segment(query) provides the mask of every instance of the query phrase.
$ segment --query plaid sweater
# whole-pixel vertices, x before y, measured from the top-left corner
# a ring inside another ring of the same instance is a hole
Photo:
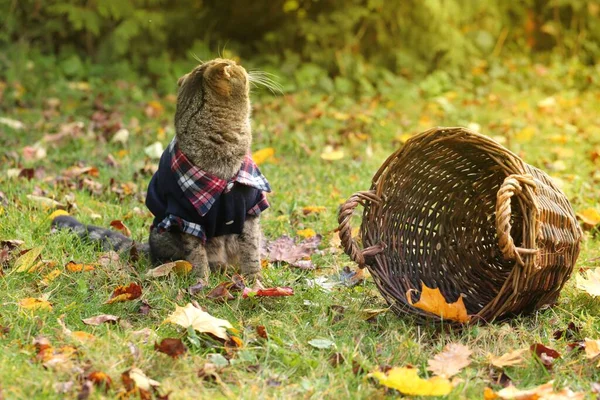
[[[236,176],[229,181],[213,176],[193,165],[177,145],[175,138],[161,156],[158,170],[153,176],[149,185],[145,204],[155,217],[153,225],[160,231],[165,231],[175,229],[198,237],[205,240],[218,236],[241,233],[247,217],[258,215],[269,206],[265,193],[271,191],[269,184],[249,155],[246,156]]]

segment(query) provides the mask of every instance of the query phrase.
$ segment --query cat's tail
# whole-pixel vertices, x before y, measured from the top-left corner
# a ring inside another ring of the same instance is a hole
[[[83,224],[71,216],[64,215],[54,218],[51,224],[52,229],[67,229],[73,231],[81,238],[95,243],[99,243],[105,251],[112,250],[121,253],[131,251],[133,247],[139,253],[149,255],[149,248],[148,243],[138,243],[126,236],[118,232],[108,229],[92,225],[87,225]]]

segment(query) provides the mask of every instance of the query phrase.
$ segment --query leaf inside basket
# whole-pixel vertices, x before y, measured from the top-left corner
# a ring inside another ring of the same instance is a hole
[[[465,323],[471,319],[467,314],[462,295],[461,295],[455,303],[447,303],[445,299],[438,288],[432,289],[427,286],[422,282],[422,289],[419,301],[415,303],[412,302],[411,293],[414,289],[407,291],[406,296],[408,303],[414,307],[439,316],[445,319]]]

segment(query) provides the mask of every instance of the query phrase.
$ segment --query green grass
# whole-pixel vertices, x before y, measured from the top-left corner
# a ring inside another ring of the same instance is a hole
[[[423,83],[398,82],[382,97],[355,99],[302,92],[273,97],[258,93],[254,98],[254,150],[273,146],[276,160],[260,166],[275,190],[270,197],[271,207],[261,220],[267,241],[308,227],[323,235],[322,253],[312,257],[319,269],[309,272],[271,263],[264,271],[266,286],[293,286],[296,295],[284,298],[250,299],[218,303],[205,298],[206,291],[191,297],[185,290],[195,282],[190,276],[143,279],[148,261],[114,263],[91,272],[75,273],[64,272],[46,287],[40,283],[50,269],[30,274],[13,272],[10,262],[0,280],[0,325],[11,329],[0,337],[0,387],[6,399],[57,398],[54,383],[73,381],[74,388],[64,396],[75,399],[81,388],[80,377],[94,370],[106,372],[114,382],[107,394],[96,388],[91,398],[113,398],[122,389],[121,374],[135,365],[161,384],[161,393],[171,393],[170,399],[203,398],[383,398],[395,395],[353,370],[353,360],[369,373],[379,366],[414,366],[426,377],[427,361],[451,341],[466,344],[473,350],[473,363],[457,376],[461,379],[448,399],[482,398],[485,386],[495,387],[485,356],[489,353],[497,355],[540,342],[564,354],[549,372],[532,356],[523,366],[508,368],[505,372],[520,389],[555,380],[557,385],[589,393],[591,383],[600,380],[600,370],[581,353],[567,353],[567,340],[553,340],[552,334],[572,321],[581,328],[581,337],[598,338],[600,305],[597,300],[575,289],[574,280],[568,282],[556,307],[505,322],[453,330],[438,324],[419,325],[410,317],[399,317],[389,312],[365,322],[361,310],[386,307],[371,280],[356,288],[337,288],[330,292],[307,286],[306,278],[335,275],[352,262],[344,255],[329,249],[340,204],[355,191],[369,189],[371,178],[383,161],[409,136],[434,126],[479,124],[481,132],[503,141],[510,149],[559,180],[576,211],[592,207],[600,210],[599,161],[592,162],[591,152],[600,147],[597,91],[576,91],[570,82],[580,71],[561,66],[550,70],[548,76],[534,76],[529,65],[506,65],[507,72],[501,79],[479,74],[434,97]],[[139,172],[149,163],[142,149],[158,140],[166,145],[172,134],[173,101],[136,87],[135,83],[95,82],[88,91],[70,87],[66,82],[55,82],[43,93],[25,93],[19,102],[2,105],[2,116],[23,121],[27,128],[16,131],[0,124],[0,189],[6,197],[0,216],[0,239],[23,239],[25,248],[44,246],[42,258],[55,261],[60,269],[70,260],[94,264],[102,252],[67,233],[50,234],[49,211],[26,199],[29,194],[40,193],[70,206],[70,212],[82,221],[106,227],[113,219],[124,219],[136,240],[145,240],[151,220],[143,205],[143,194],[150,175]],[[202,380],[197,373],[213,354],[228,354],[221,344],[200,334],[200,347],[187,343],[189,351],[179,360],[154,351],[154,341],[169,337],[185,337],[185,332],[163,321],[176,307],[194,300],[216,317],[227,319],[238,329],[244,345],[219,372],[220,381]],[[75,345],[78,356],[73,369],[46,369],[37,361],[33,339],[42,334],[55,346]],[[63,170],[77,164],[98,167],[102,193],[92,195],[84,188],[54,183]],[[48,156],[34,161],[23,159],[23,149],[72,121],[80,121],[86,126],[81,134],[56,143],[43,143]],[[102,130],[90,122],[99,104],[118,114],[115,118],[131,131],[127,144],[106,142]],[[600,241],[593,232],[586,232],[577,268],[599,266]],[[104,304],[116,286],[138,281],[144,288],[140,301]],[[46,296],[53,305],[52,311],[29,311],[17,306],[21,298]],[[122,324],[87,327],[80,319],[104,313],[120,316]],[[56,320],[62,315],[69,330],[91,332],[97,339],[83,344],[65,334]],[[40,167],[41,176],[31,179],[7,177],[9,168]],[[319,157],[326,145],[343,148],[344,159],[327,162]],[[307,343],[314,338],[326,338],[336,343],[333,349],[315,349]],[[159,116],[146,116],[144,109],[149,101],[157,101],[165,108]],[[111,190],[114,185],[137,184],[133,194],[120,197]],[[157,336],[146,343],[131,333],[149,327]],[[303,206],[326,206],[322,214],[303,216]],[[45,103],[48,96],[60,99],[60,110],[51,113]],[[346,361],[335,367],[329,361],[335,351],[341,353]],[[152,307],[147,316],[138,312],[141,299]],[[540,109],[539,102],[552,96],[553,109]],[[270,339],[259,338],[255,327],[264,325]],[[212,274],[210,288],[228,277]],[[120,163],[116,168],[105,163],[109,153]],[[341,315],[331,309],[335,304],[347,307]],[[144,212],[126,218],[136,206]],[[7,82],[5,92],[14,90],[14,82]]]

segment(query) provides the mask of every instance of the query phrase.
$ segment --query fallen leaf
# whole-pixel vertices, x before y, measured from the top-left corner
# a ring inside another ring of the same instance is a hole
[[[110,299],[105,302],[107,304],[111,304],[115,302],[121,302],[133,300],[139,298],[142,294],[142,289],[137,283],[131,283],[127,286],[118,286],[113,292]]]
[[[197,331],[203,333],[209,333],[225,341],[229,339],[229,336],[225,328],[234,328],[229,321],[222,319],[216,318],[196,307],[189,302],[185,307],[176,306],[175,311],[164,321],[179,325],[185,328],[191,327]]]
[[[335,343],[332,341],[328,339],[321,339],[317,338],[309,341],[308,342],[311,346],[320,349],[327,349],[331,348],[336,347]]]
[[[304,215],[315,214],[319,214],[327,210],[327,207],[323,206],[305,206],[307,207],[303,207],[302,212]]]
[[[159,343],[155,343],[154,347],[156,351],[164,353],[173,358],[176,358],[183,355],[187,350],[187,349],[181,340],[176,338],[165,338]]]
[[[30,272],[30,269],[35,265],[43,250],[45,246],[37,246],[28,251],[20,256],[15,262],[13,267],[15,272]]]
[[[364,269],[358,268],[356,270],[352,270],[349,266],[345,266],[339,274],[339,278],[341,283],[348,287],[353,287],[362,283],[365,281]]]
[[[140,369],[134,367],[124,372],[121,376],[123,384],[128,392],[133,392],[138,391],[139,393],[140,399],[149,400],[152,398],[151,390],[156,387],[160,387],[160,383],[147,377],[144,372]]]
[[[258,335],[258,336],[264,339],[268,339],[268,334],[266,330],[265,326],[261,325],[257,326],[256,327],[256,331]]]
[[[418,369],[403,367],[399,368],[397,367],[391,369],[385,373],[380,371],[376,371],[368,374],[367,377],[372,377],[378,380],[380,384],[391,388],[397,390],[403,394],[407,395],[426,396],[443,396],[449,394],[452,390],[452,384],[448,379],[436,376],[429,379],[423,379],[418,376]]]
[[[600,296],[600,268],[595,268],[593,269],[588,269],[585,273],[585,278],[583,273],[576,276],[576,287],[579,289],[584,291],[593,296]]]
[[[274,157],[275,151],[273,148],[269,147],[267,148],[261,149],[256,151],[252,153],[252,158],[254,162],[258,165],[260,165],[264,163],[269,161],[273,161]]]
[[[228,281],[220,284],[208,293],[206,297],[212,300],[219,301],[226,301],[233,300],[234,296],[229,292],[228,287]]]
[[[73,331],[70,336],[76,339],[81,342],[86,342],[95,340],[96,338],[95,336],[89,333],[82,331]]]
[[[163,146],[161,142],[155,142],[144,149],[145,154],[149,157],[153,159],[160,159],[161,156],[164,150]]]
[[[242,298],[253,297],[275,297],[290,296],[294,295],[293,288],[289,287],[282,287],[266,288],[258,289],[254,290],[247,287],[243,290]]]
[[[165,276],[173,272],[181,274],[188,274],[193,268],[192,264],[187,261],[183,260],[175,261],[163,264],[146,272],[146,277],[160,277]]]
[[[553,364],[554,360],[561,357],[560,353],[555,350],[538,343],[531,345],[530,350],[535,354],[536,354],[544,366],[548,369],[552,369]]]
[[[295,233],[300,236],[306,238],[310,238],[314,236],[316,236],[316,232],[312,229],[309,228],[305,229],[299,230]]]
[[[422,289],[421,296],[418,302],[413,304],[411,296],[411,290],[407,291],[406,296],[408,303],[412,306],[439,316],[447,320],[451,320],[464,323],[469,321],[471,319],[467,314],[462,295],[460,295],[457,301],[453,303],[447,303],[445,299],[438,288],[432,289],[422,283]]]
[[[589,359],[593,359],[599,356],[600,354],[600,340],[585,338],[585,347],[586,357]]]
[[[576,214],[583,223],[585,228],[590,229],[599,224],[600,224],[600,212],[593,208],[589,208],[582,210]]]
[[[361,312],[361,316],[364,320],[368,321],[372,320],[379,315],[389,311],[389,308],[383,308],[379,309],[363,309]]]
[[[87,379],[91,381],[94,385],[103,389],[106,391],[111,388],[112,384],[112,379],[106,373],[99,371],[94,371],[89,374],[88,373]]]
[[[558,339],[564,338],[570,340],[571,340],[575,339],[577,335],[578,336],[580,332],[580,328],[574,324],[575,323],[571,321],[565,330],[558,330],[553,333],[553,336],[555,340],[560,340]]]
[[[333,367],[335,368],[344,363],[345,363],[345,359],[341,353],[337,352],[335,353],[333,353],[329,358],[329,364]]]
[[[580,392],[572,392],[569,388],[564,388],[556,393],[553,388],[553,381],[550,382],[528,390],[521,390],[512,385],[509,386],[497,392],[495,392],[487,387],[484,395],[485,400],[500,399],[529,400],[582,400],[585,398],[585,394]]]
[[[207,288],[207,284],[204,280],[200,279],[197,283],[193,285],[188,288],[188,293],[189,291],[190,295],[195,295],[200,292]]]
[[[53,199],[42,196],[32,195],[26,195],[26,198],[35,203],[47,209],[58,208],[62,208],[62,209],[66,208],[65,206],[57,201],[53,200]]]
[[[19,301],[19,306],[24,309],[38,310],[51,311],[53,306],[46,300],[37,298],[25,298]]]
[[[110,226],[112,227],[126,236],[129,237],[131,236],[131,232],[129,229],[122,221],[118,220],[114,220],[110,222]]]
[[[520,349],[505,354],[501,356],[493,356],[492,354],[488,354],[488,361],[494,366],[498,368],[502,368],[510,366],[514,366],[522,364],[524,361],[523,355],[529,351],[528,349]]]
[[[56,217],[61,216],[68,216],[69,214],[67,211],[63,210],[55,210],[46,218],[51,221],[55,219]]]
[[[326,146],[320,156],[322,160],[331,161],[336,161],[342,159],[344,156],[344,151],[341,149],[333,150],[335,149],[331,146]]]
[[[96,316],[85,319],[81,319],[83,323],[88,325],[97,326],[108,322],[113,323],[117,323],[115,322],[119,321],[120,317],[114,315],[102,314],[97,316]]]
[[[266,253],[264,258],[271,262],[283,261],[293,266],[298,266],[304,269],[314,269],[314,265],[310,261],[310,256],[317,250],[321,240],[321,235],[315,235],[296,244],[294,240],[287,236],[283,236],[266,244]]]
[[[449,378],[459,373],[460,371],[471,363],[470,356],[472,352],[468,347],[459,343],[452,343],[445,346],[444,351],[434,356],[433,359],[428,360],[428,370],[439,376]]]
[[[95,269],[93,265],[91,265],[76,263],[74,261],[70,261],[65,265],[65,269],[70,272],[74,272],[91,271]]]
[[[20,130],[24,129],[25,125],[20,121],[4,117],[0,117],[0,124],[3,125],[7,126],[15,130]]]
[[[40,284],[44,286],[47,286],[59,276],[61,275],[61,271],[59,269],[55,269],[52,271],[44,276]]]
[[[128,142],[129,136],[129,132],[130,131],[125,128],[121,128],[113,135],[110,141],[113,143],[119,143],[124,144]]]

